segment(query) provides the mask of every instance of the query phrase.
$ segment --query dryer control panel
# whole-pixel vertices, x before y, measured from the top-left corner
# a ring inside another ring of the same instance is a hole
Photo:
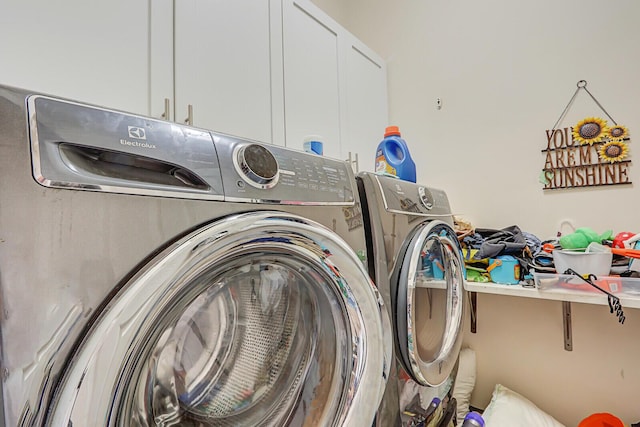
[[[450,216],[451,212],[450,205],[446,193],[442,190],[432,188],[395,178],[383,176],[375,176],[382,192],[385,208],[388,212],[402,213],[426,216]]]
[[[224,135],[212,134],[220,163],[223,181],[225,200],[241,202],[281,204],[312,205],[342,205],[349,206],[355,203],[356,188],[354,175],[347,162],[276,146],[256,143]]]

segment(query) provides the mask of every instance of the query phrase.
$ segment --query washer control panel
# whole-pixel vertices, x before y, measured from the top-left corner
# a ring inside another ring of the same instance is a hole
[[[321,204],[354,205],[356,196],[356,186],[353,172],[347,162],[276,146],[251,142],[224,135],[212,134],[222,173],[225,199],[231,201],[259,203],[298,204]]]

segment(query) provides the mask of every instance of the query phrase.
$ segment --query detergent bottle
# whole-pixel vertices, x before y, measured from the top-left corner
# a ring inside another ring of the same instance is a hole
[[[483,418],[479,413],[475,412],[469,412],[471,413],[467,414],[464,420],[461,425],[461,427],[483,427],[485,426],[485,422]]]
[[[407,181],[416,182],[416,167],[411,157],[405,140],[401,138],[400,129],[396,126],[390,126],[385,129],[384,138],[377,147],[375,165],[375,172],[381,174],[391,175]]]

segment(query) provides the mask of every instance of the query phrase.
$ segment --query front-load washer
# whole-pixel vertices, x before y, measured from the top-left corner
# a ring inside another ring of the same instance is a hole
[[[0,265],[3,421],[8,426],[254,426],[371,425],[386,382],[391,347],[385,348],[385,311],[363,263],[365,238],[355,178],[346,162],[260,144],[181,125],[12,88],[0,87]]]
[[[363,172],[357,176],[365,222],[367,226],[367,243],[369,270],[388,308],[393,325],[395,356],[386,390],[376,420],[376,425],[383,426],[400,425],[407,421],[404,414],[407,408],[400,404],[412,385],[412,389],[427,387],[447,390],[454,380],[462,337],[463,312],[465,308],[464,269],[460,246],[453,225],[453,218],[447,196],[444,191],[386,176]],[[424,408],[430,402],[422,402]]]

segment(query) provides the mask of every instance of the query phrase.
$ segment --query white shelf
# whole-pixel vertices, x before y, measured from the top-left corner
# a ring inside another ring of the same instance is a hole
[[[447,284],[445,280],[431,279],[424,279],[424,278],[415,281],[415,286],[418,288],[424,288],[441,289],[446,290],[447,288]]]
[[[567,290],[556,288],[543,290],[532,287],[525,287],[521,285],[505,285],[493,283],[465,282],[465,289],[470,292],[485,293],[490,294],[532,298],[580,303],[602,305],[608,306],[608,300],[606,295],[598,292]],[[640,308],[640,295],[636,296],[620,293],[615,295],[620,299],[621,305],[625,308]]]
[[[476,334],[477,324],[477,304],[476,293],[482,293],[560,301],[562,305],[564,344],[565,350],[572,351],[572,331],[571,302],[609,306],[608,294],[595,290],[568,289],[567,286],[572,286],[576,283],[581,284],[580,279],[575,283],[576,278],[571,276],[549,275],[536,276],[536,281],[540,279],[541,288],[521,285],[506,285],[494,283],[464,282],[465,289],[471,293],[471,332]],[[640,279],[622,278],[600,278],[604,280],[595,282],[602,287],[604,282],[610,283],[608,290],[618,298],[623,309],[632,308],[640,308]],[[611,314],[619,316],[618,320],[625,321],[621,311]],[[613,292],[614,288],[620,292]]]

